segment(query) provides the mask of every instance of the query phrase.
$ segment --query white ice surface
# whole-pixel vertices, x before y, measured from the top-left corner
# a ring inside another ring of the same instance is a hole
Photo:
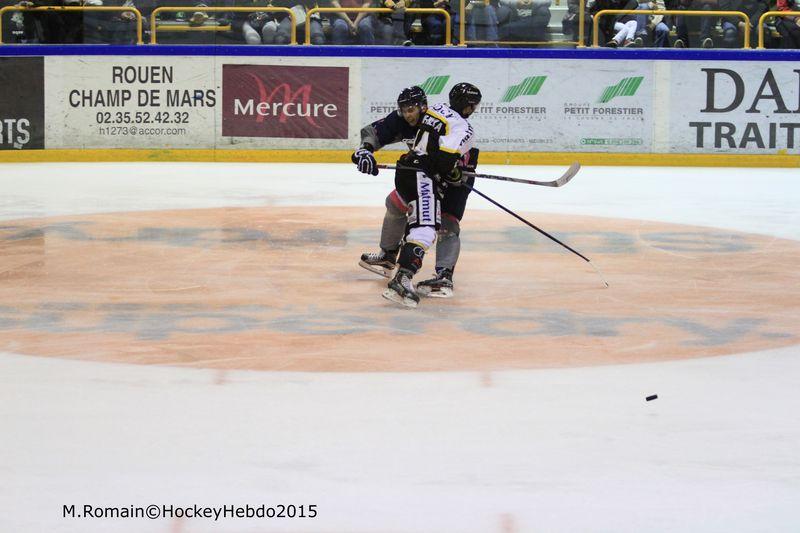
[[[147,531],[187,533],[213,531],[436,532],[623,531],[796,532],[800,524],[800,347],[671,363],[493,373],[331,374],[233,372],[78,362],[0,353],[0,531]],[[304,205],[382,205],[391,177],[362,177],[346,165],[180,164],[0,164],[0,220],[68,214],[223,206]],[[711,226],[799,239],[800,171],[763,169],[607,168],[586,168],[563,190],[483,182],[481,189],[514,209],[642,219]],[[62,505],[145,506],[151,504],[182,506],[318,504],[319,516],[312,520],[64,519]],[[484,167],[482,171],[538,179],[554,179],[562,167]],[[491,207],[474,197],[469,208]],[[660,399],[645,403],[644,397],[655,392]]]
[[[392,186],[392,173],[384,170],[379,177],[365,176],[354,171],[352,165],[316,164],[227,164],[187,163],[91,164],[39,163],[0,165],[0,219],[81,213],[230,206],[295,205],[354,205],[383,206],[383,198]],[[564,188],[537,187],[497,181],[480,181],[476,187],[514,210],[580,214],[704,225],[800,239],[800,169],[723,169],[664,167],[593,167],[584,169]],[[567,167],[503,166],[481,166],[481,172],[540,180],[556,179]],[[470,209],[496,209],[481,199],[470,199]]]

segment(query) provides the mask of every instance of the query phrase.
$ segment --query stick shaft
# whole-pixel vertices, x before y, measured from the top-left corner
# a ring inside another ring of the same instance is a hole
[[[472,176],[479,178],[497,180],[532,185],[555,187],[559,187],[564,185],[571,180],[581,167],[578,163],[574,163],[562,176],[555,180],[551,181],[541,181],[495,175],[475,173],[466,171],[462,173],[467,176]],[[379,164],[376,168],[392,170],[399,169],[418,170],[412,167],[406,167],[399,165],[393,165]]]
[[[466,187],[494,205],[541,234],[569,251],[582,259],[591,266],[602,280],[606,288],[610,287],[605,278],[598,268],[592,263],[590,259],[552,235],[538,227],[508,208],[463,181],[461,185]],[[575,163],[559,178],[551,182],[537,182],[537,181],[480,174],[468,172],[463,172],[463,174],[480,178],[497,179],[505,181],[511,181],[529,184],[555,187],[559,187],[565,184],[577,173],[580,168],[580,163]],[[413,168],[391,165],[378,165],[377,167],[381,169],[388,169],[407,168],[410,170],[418,170]]]
[[[541,181],[495,175],[471,173],[464,173],[468,175],[472,174],[476,177],[487,179],[506,181],[525,184],[554,187],[559,187],[564,185],[574,177],[581,168],[579,163],[573,163],[558,179],[550,181]]]
[[[590,259],[585,256],[571,247],[525,219],[511,210],[474,188],[465,183],[461,185],[468,188],[491,203],[514,217],[528,226],[575,254],[587,262],[591,263]]]

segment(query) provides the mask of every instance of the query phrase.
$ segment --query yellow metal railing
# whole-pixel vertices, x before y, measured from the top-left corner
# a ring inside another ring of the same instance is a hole
[[[579,39],[578,48],[582,48],[585,47],[585,6],[586,2],[581,1],[579,4]]]
[[[460,0],[460,5],[459,28],[459,46],[466,46],[466,5],[465,0]]]
[[[0,44],[3,44],[2,39],[2,18],[5,13],[10,11],[45,12],[81,11],[130,12],[134,13],[136,20],[136,28],[137,44],[143,44],[142,35],[142,16],[138,9],[134,7],[118,6],[46,6],[36,7],[14,6],[5,6],[0,9]]]
[[[290,44],[297,44],[296,35],[296,18],[294,13],[290,8],[282,7],[193,7],[159,7],[153,10],[150,18],[151,22],[151,29],[150,44],[157,44],[157,30],[158,24],[155,17],[162,12],[281,12],[286,14],[291,18]],[[190,28],[195,31],[226,31],[231,28],[223,26],[198,26]],[[176,28],[170,28],[171,31]]]
[[[694,16],[701,16],[718,18],[724,16],[735,16],[742,19],[745,23],[743,48],[750,49],[749,38],[750,32],[749,23],[749,19],[745,13],[736,11],[709,11],[687,10],[601,10],[594,16],[593,26],[592,47],[598,47],[599,33],[599,21],[602,16],[619,14],[642,15],[656,14],[661,15]]]
[[[599,47],[599,22],[601,17],[615,14],[649,15],[705,16],[709,17],[736,16],[744,21],[743,49],[750,49],[750,31],[749,18],[745,13],[737,11],[695,11],[673,10],[602,10],[594,16],[593,25],[592,47]],[[136,34],[137,44],[143,44],[143,18],[138,8],[125,6],[51,6],[29,7],[17,5],[0,7],[0,44],[4,44],[2,40],[3,16],[8,12],[53,12],[86,11],[113,12],[132,12],[136,19]],[[283,7],[204,7],[187,6],[183,7],[158,7],[151,13],[151,31],[150,44],[157,44],[157,29],[159,24],[156,18],[160,12],[279,12],[287,14],[291,19],[290,44],[297,44],[295,13],[291,9]],[[572,41],[537,42],[520,41],[506,42],[506,44],[540,45],[545,44],[577,44],[578,49],[584,47],[585,35],[585,5],[581,2],[579,6],[578,42]],[[445,45],[452,46],[451,14],[442,8],[407,8],[405,13],[438,14],[445,18]],[[386,8],[313,8],[307,11],[307,18],[316,13],[352,12],[356,13],[363,12],[379,14],[391,14],[394,10]],[[769,11],[761,15],[758,24],[758,49],[764,49],[764,24],[767,19],[774,17],[800,17],[800,11]],[[459,45],[504,43],[502,41],[466,41],[466,34],[465,0],[460,0],[461,15],[459,22]],[[185,28],[197,31],[228,31],[229,25]],[[310,25],[305,30],[305,44],[310,44]]]
[[[764,49],[764,23],[766,19],[774,17],[800,17],[800,11],[768,11],[759,17],[758,28],[758,42],[757,49]]]
[[[357,13],[392,14],[394,10],[387,8],[323,8],[315,7],[307,11],[306,16],[308,21],[314,13]],[[446,10],[438,8],[407,8],[403,11],[406,13],[436,14],[444,16],[445,20],[445,46],[452,46],[451,23],[451,16]],[[305,30],[305,42],[306,46],[311,44],[311,33],[310,24],[307,24]]]
[[[574,45],[578,45],[577,41],[556,40],[546,41],[505,41],[499,40],[495,41],[487,40],[467,40],[465,43],[479,45],[490,45],[494,44],[507,45],[536,46],[553,46]]]

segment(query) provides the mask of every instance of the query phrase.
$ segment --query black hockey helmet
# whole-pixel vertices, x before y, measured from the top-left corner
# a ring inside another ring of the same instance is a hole
[[[412,86],[402,90],[397,98],[398,109],[401,109],[402,107],[415,105],[418,106],[427,106],[427,96],[421,87],[417,86]]]
[[[480,103],[482,96],[480,90],[475,86],[466,82],[462,82],[453,86],[449,93],[449,106],[455,111],[461,113],[465,107],[471,105],[475,106]]]

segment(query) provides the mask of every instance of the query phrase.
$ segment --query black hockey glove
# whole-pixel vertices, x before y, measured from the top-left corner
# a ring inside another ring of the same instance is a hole
[[[400,156],[398,163],[401,166],[416,169],[423,169],[421,156],[412,151],[410,151]]]
[[[478,148],[471,148],[467,153],[462,156],[458,163],[459,168],[464,171],[474,172],[477,168],[479,153],[480,152]]]
[[[357,165],[359,171],[366,174],[370,174],[376,176],[379,172],[377,165],[377,161],[371,151],[365,148],[360,148],[354,152],[351,157],[352,162]]]
[[[444,180],[447,185],[452,186],[461,186],[465,179],[462,173],[462,169],[456,166],[450,173],[446,175]]]
[[[431,160],[429,156],[425,155],[421,155],[411,151],[399,157],[398,165],[404,167],[423,171],[425,174],[441,184],[444,181],[440,175],[431,168]]]

